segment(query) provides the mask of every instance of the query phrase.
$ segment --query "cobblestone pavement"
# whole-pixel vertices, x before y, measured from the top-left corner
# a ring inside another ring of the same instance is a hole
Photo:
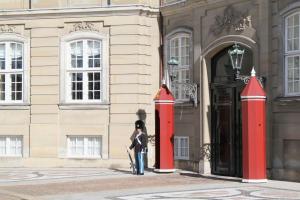
[[[68,179],[89,178],[103,178],[116,176],[117,177],[124,176],[128,176],[132,174],[129,171],[113,169],[93,168],[44,168],[40,169],[24,168],[16,168],[12,169],[4,168],[0,168],[0,186],[3,185],[22,183],[36,181],[62,180]]]
[[[119,197],[115,199],[132,200],[137,200],[144,199],[142,200],[153,199],[167,199],[172,200],[172,199],[176,200],[183,199],[181,200],[188,199],[200,199],[223,200],[253,200],[276,199],[300,199],[300,191],[286,190],[275,189],[264,187],[258,187],[252,186],[250,187],[245,187],[212,189],[187,191],[174,192],[149,194],[135,195]]]
[[[145,173],[145,176],[135,176],[131,174],[129,170],[111,169],[83,168],[61,168],[39,169],[25,169],[21,168],[17,169],[0,168],[0,200],[90,200],[111,199],[115,200],[168,199],[170,200],[193,199],[234,200],[247,199],[300,199],[300,183],[273,181],[263,184],[245,184],[236,179],[230,180],[219,177],[205,177],[189,172],[179,172],[172,174],[157,174],[149,171]]]

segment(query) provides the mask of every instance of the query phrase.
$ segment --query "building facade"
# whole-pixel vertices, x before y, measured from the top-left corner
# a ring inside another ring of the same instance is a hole
[[[0,15],[0,87],[0,145],[1,167],[14,166],[57,167],[61,166],[104,167],[114,167],[129,166],[125,145],[130,145],[130,138],[133,133],[135,120],[140,119],[145,120],[148,136],[154,135],[154,104],[152,100],[159,86],[159,48],[160,44],[158,27],[159,5],[158,0],[112,0],[108,1],[100,0],[47,0],[17,0],[13,1],[5,0],[0,3],[1,10]],[[150,166],[154,164],[153,145],[149,144],[148,160]]]
[[[165,79],[169,79],[169,85],[177,100],[175,120],[175,154],[177,166],[205,173],[242,177],[241,108],[239,95],[245,84],[242,80],[235,80],[236,71],[233,70],[228,51],[232,50],[234,44],[237,43],[244,52],[241,75],[249,75],[253,65],[259,77],[264,77],[263,85],[267,95],[267,160],[268,178],[285,180],[300,181],[300,158],[298,154],[300,150],[299,124],[299,96],[300,92],[299,83],[299,44],[300,32],[299,28],[300,4],[298,0],[213,0],[209,1],[199,0],[188,0],[184,1],[164,1],[161,10],[163,18],[163,30]],[[171,62],[174,58],[179,62],[175,65]],[[190,100],[194,100],[198,95],[195,106]],[[196,91],[192,89],[195,84],[198,86]]]

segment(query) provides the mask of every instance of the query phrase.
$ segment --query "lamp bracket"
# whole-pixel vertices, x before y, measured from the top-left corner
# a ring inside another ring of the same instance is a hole
[[[240,80],[244,82],[244,84],[248,84],[251,77],[252,76],[239,75],[241,74],[237,73],[235,78],[236,80]],[[263,87],[264,84],[266,79],[265,78],[265,77],[256,76],[257,79],[262,87]]]
[[[172,84],[182,85],[183,90],[185,94],[187,94],[190,98],[190,99],[193,103],[194,107],[197,107],[198,101],[198,85],[195,83],[174,83]]]

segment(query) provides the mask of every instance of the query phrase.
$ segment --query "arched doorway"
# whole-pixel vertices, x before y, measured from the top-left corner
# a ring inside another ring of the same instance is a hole
[[[230,46],[223,49],[212,58],[211,63],[211,82],[210,86],[211,94],[211,147],[212,149],[211,170],[213,174],[240,177],[242,176],[242,129],[240,93],[244,87],[244,83],[240,80],[235,80],[234,74],[228,53],[228,50],[232,47]],[[245,50],[241,73],[245,75],[249,75],[253,64],[253,56],[251,50],[243,46],[242,46]]]

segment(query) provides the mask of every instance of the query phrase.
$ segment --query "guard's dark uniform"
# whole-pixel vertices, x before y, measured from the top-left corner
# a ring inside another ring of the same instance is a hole
[[[135,122],[135,127],[138,132],[133,141],[130,147],[129,147],[130,149],[134,148],[135,154],[135,160],[137,172],[138,175],[143,175],[144,173],[144,158],[143,154],[146,153],[146,136],[144,132],[143,131],[144,125],[143,121],[139,120]],[[139,129],[141,130],[138,130]]]

